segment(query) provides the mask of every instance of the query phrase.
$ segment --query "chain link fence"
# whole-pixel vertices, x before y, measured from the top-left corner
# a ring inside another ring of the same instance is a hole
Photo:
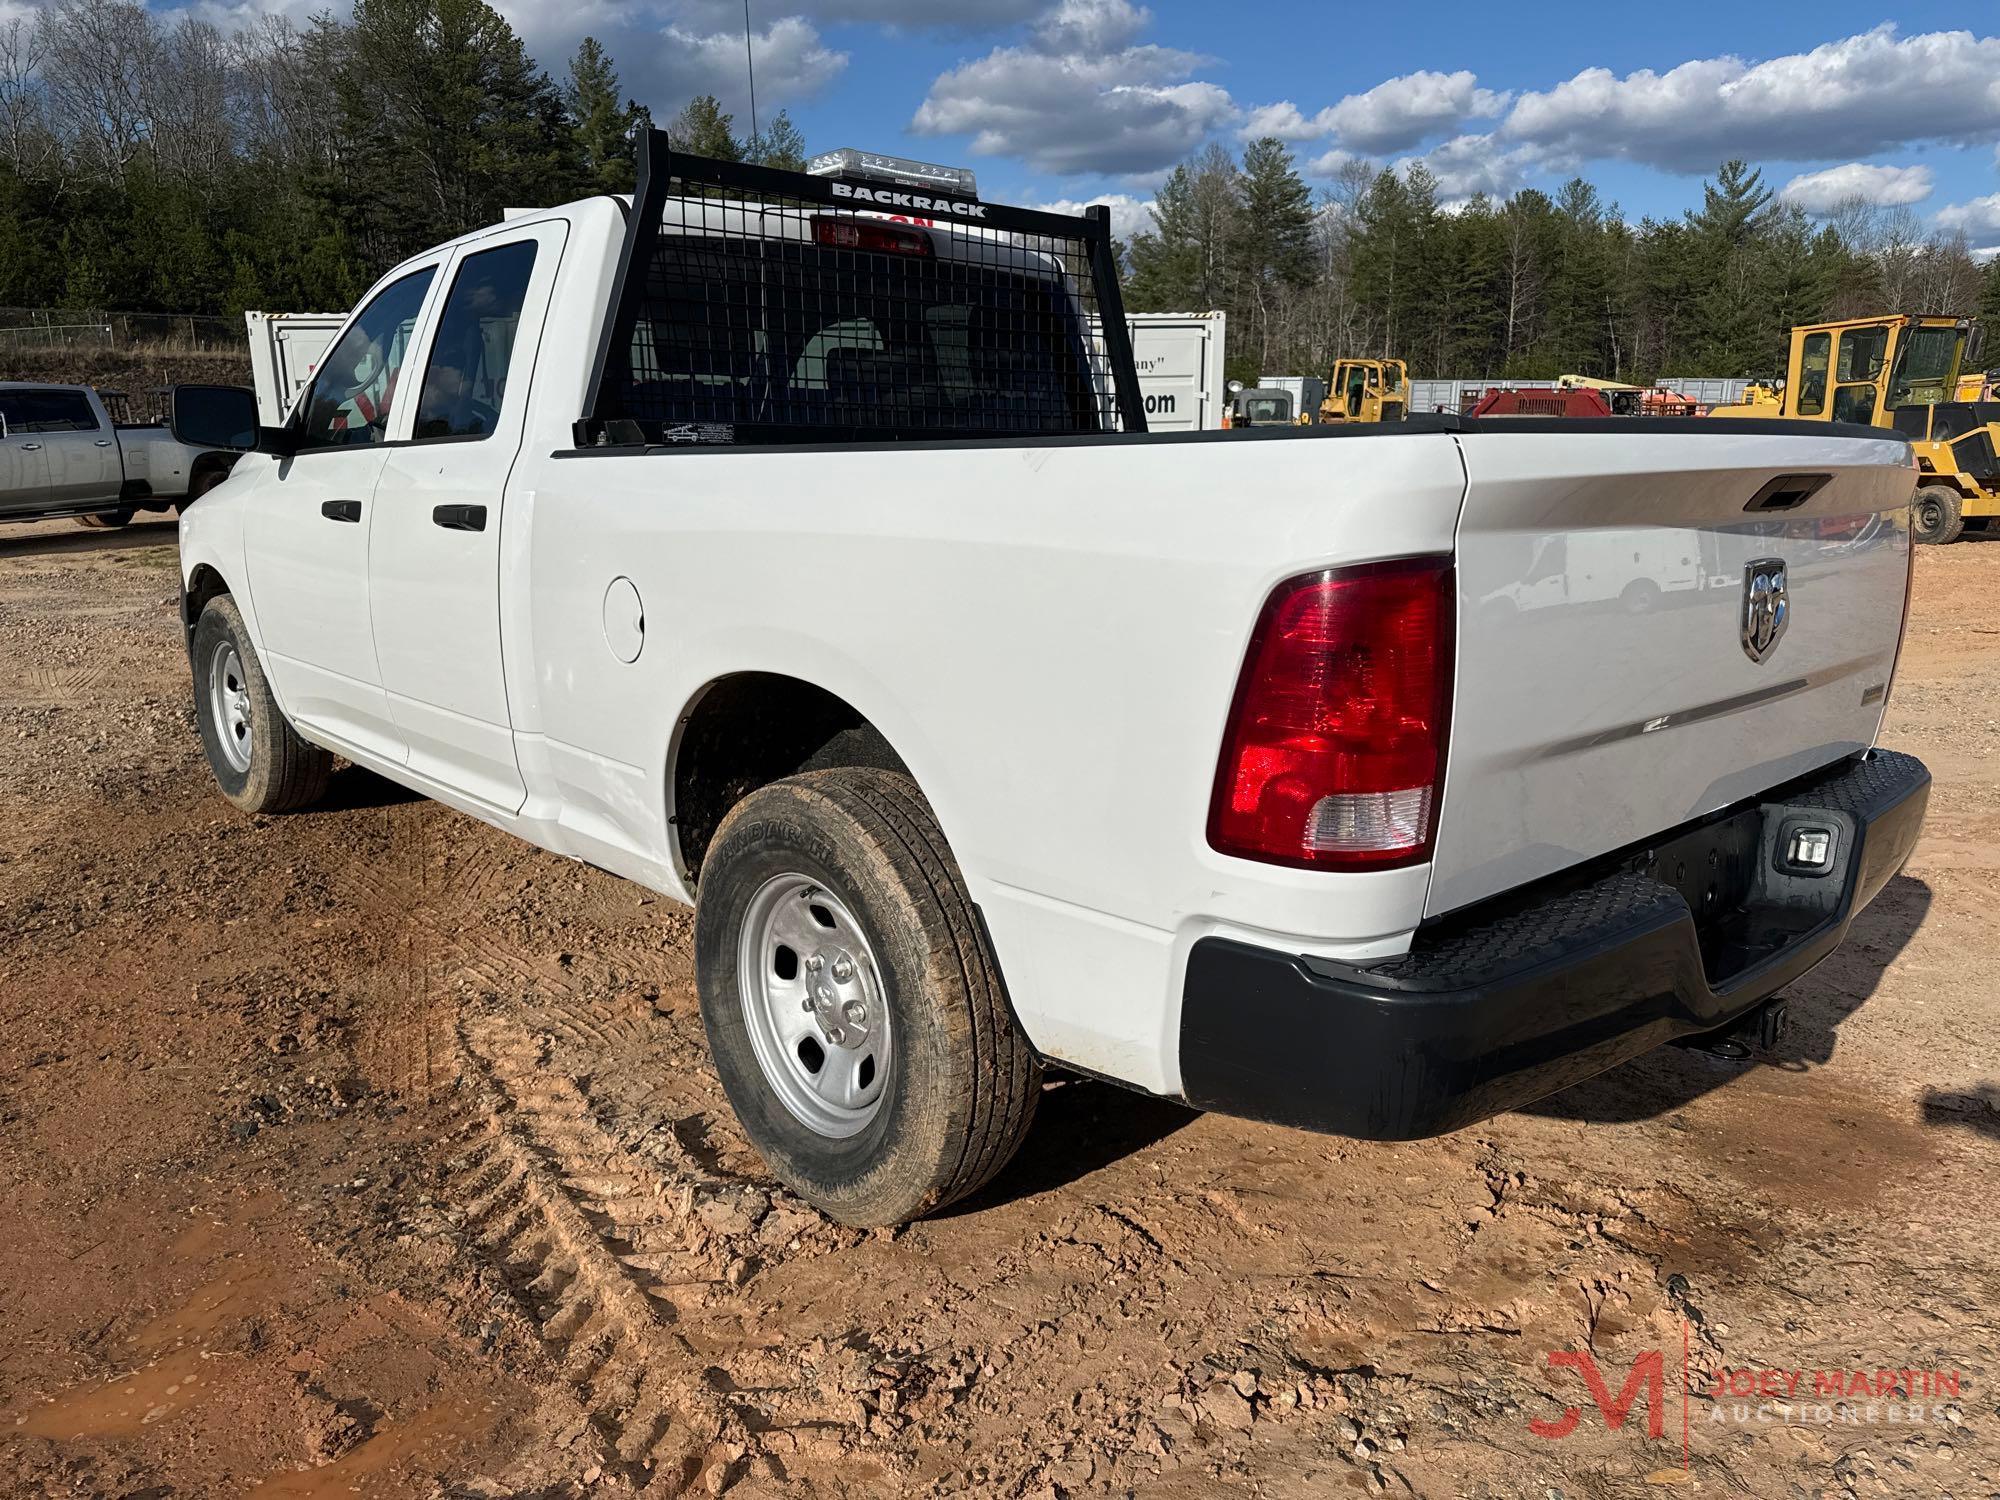
[[[114,312],[99,310],[32,308],[0,308],[0,358],[49,352],[74,353],[127,350],[175,354],[242,354],[247,347],[245,328],[240,319],[202,315]]]

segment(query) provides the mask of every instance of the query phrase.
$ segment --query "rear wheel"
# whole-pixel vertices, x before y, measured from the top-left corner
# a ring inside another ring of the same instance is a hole
[[[1912,529],[1914,540],[1922,544],[1942,545],[1957,540],[1964,527],[1961,511],[1961,498],[1955,490],[1942,485],[1920,487],[1912,501]]]
[[[926,802],[910,778],[890,771],[844,768],[800,775],[762,788],[740,802],[722,824],[702,863],[696,930],[697,973],[704,1021],[719,1076],[747,1135],[780,1180],[829,1214],[855,1225],[894,1225],[936,1210],[983,1185],[1013,1156],[1032,1119],[1042,1071],[1012,1017],[996,964],[953,858]]]
[[[77,517],[78,523],[86,528],[99,529],[120,528],[126,526],[134,518],[135,508],[125,507],[116,510]]]
[[[230,596],[222,595],[208,601],[196,626],[192,652],[197,720],[205,753],[221,792],[236,806],[252,813],[283,813],[308,805],[322,796],[331,773],[331,754],[299,737],[277,706],[237,608]]]

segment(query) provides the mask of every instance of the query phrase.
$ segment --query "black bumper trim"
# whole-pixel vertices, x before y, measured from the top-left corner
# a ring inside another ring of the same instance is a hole
[[[1533,1101],[1680,1037],[1728,1027],[1832,953],[1852,921],[1906,861],[1920,831],[1931,778],[1915,757],[1878,750],[1769,795],[1749,810],[1760,830],[1760,866],[1750,890],[1724,917],[1700,923],[1679,889],[1625,867],[1583,882],[1517,894],[1504,908],[1424,932],[1408,956],[1362,968],[1213,937],[1199,940],[1188,955],[1179,1051],[1185,1098],[1199,1108],[1360,1138],[1411,1139],[1443,1133]],[[1831,874],[1815,878],[1786,875],[1773,862],[1777,835],[1803,817],[1838,829],[1844,858]]]

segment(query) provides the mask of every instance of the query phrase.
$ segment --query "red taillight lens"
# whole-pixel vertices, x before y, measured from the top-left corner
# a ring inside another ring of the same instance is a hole
[[[824,217],[816,217],[812,220],[815,242],[832,248],[911,256],[928,257],[934,255],[934,247],[929,235],[921,231],[867,221]]]
[[[1209,843],[1221,852],[1265,861],[1326,869],[1377,869],[1417,863],[1428,857],[1436,825],[1452,672],[1453,582],[1449,559],[1423,558],[1325,572],[1291,580],[1277,589],[1264,608],[1249,649],[1227,729],[1210,815]]]

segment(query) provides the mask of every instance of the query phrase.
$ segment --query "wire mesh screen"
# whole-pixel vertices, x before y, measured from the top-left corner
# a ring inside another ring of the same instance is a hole
[[[1091,434],[1122,430],[1116,350],[1091,335],[1110,249],[1106,222],[933,197],[689,157],[654,158],[639,195],[621,291],[580,442],[728,444]]]

